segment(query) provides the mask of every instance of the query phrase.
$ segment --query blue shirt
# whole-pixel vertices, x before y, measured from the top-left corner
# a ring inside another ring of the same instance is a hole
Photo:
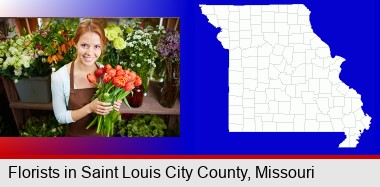
[[[60,124],[65,124],[74,122],[71,115],[71,110],[67,109],[70,93],[70,76],[68,71],[67,70],[67,65],[65,65],[51,75],[51,79],[52,101],[54,113],[54,114],[57,120]]]
[[[70,77],[69,73],[67,69],[67,65],[63,65],[58,71],[54,72],[51,76],[52,103],[53,105],[54,114],[57,120],[60,124],[66,124],[74,122],[73,118],[72,120],[71,110],[67,110],[70,93]],[[99,68],[103,66],[99,63],[98,62]],[[74,87],[75,89],[75,84]]]

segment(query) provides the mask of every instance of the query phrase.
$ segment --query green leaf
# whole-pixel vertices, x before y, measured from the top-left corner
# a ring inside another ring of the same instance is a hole
[[[94,125],[98,120],[98,116],[99,118],[98,114],[86,128],[87,129],[88,129]]]
[[[126,98],[123,98],[123,102],[125,103],[128,108],[131,108]]]

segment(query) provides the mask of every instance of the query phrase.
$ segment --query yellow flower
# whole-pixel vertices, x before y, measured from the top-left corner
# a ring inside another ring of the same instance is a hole
[[[121,28],[115,25],[111,24],[111,25],[104,29],[105,30],[105,34],[108,40],[111,41],[112,41],[117,38],[121,36],[122,32]]]
[[[113,45],[115,48],[116,49],[120,50],[125,48],[127,44],[126,41],[125,42],[122,38],[118,37],[114,39],[113,44]]]

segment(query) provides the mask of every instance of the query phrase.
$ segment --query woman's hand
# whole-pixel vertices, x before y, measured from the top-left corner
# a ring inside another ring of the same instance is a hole
[[[114,107],[110,105],[112,104],[107,102],[102,102],[97,99],[99,98],[97,98],[90,103],[88,105],[90,112],[91,113],[95,113],[101,115],[107,115],[113,108]],[[120,109],[120,106],[119,107]]]
[[[113,107],[118,113],[119,111],[121,106],[122,100],[117,100],[119,101],[114,102]]]

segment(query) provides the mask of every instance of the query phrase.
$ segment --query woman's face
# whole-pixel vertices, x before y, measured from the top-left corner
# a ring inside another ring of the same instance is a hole
[[[100,37],[97,33],[89,31],[83,34],[79,39],[77,45],[76,43],[77,53],[77,60],[83,64],[89,66],[94,64],[101,54],[101,41]]]

